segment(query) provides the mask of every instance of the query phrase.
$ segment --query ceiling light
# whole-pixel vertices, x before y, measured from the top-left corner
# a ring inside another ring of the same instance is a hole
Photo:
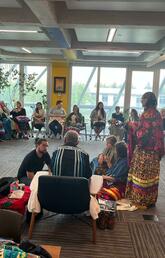
[[[142,53],[139,51],[135,51],[135,50],[130,51],[124,50],[126,51],[122,50],[107,50],[109,49],[105,50],[95,49],[97,50],[90,49],[92,50],[84,50],[84,51],[89,53],[92,52],[101,52],[110,53],[125,54],[138,54]]]
[[[0,29],[0,32],[11,33],[36,33],[39,31],[35,30],[22,30],[8,29]]]
[[[26,48],[22,47],[22,51],[23,50],[28,53],[33,53],[31,51]]]
[[[107,40],[107,42],[112,42],[115,35],[117,29],[115,28],[111,28],[108,33]]]

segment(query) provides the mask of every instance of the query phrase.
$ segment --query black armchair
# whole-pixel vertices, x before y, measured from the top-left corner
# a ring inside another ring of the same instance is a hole
[[[88,182],[87,178],[69,177],[46,176],[39,176],[38,193],[38,197],[41,207],[49,211],[57,213],[66,214],[78,214],[83,212],[89,210],[90,196]],[[36,213],[33,212],[31,218],[30,226],[29,231],[29,239],[31,239],[35,220]],[[93,239],[93,243],[97,242],[96,241],[96,220],[92,219]]]
[[[4,209],[0,209],[0,237],[2,237],[7,239],[11,239],[18,243],[20,242],[21,238],[22,229],[23,221],[23,215],[18,213],[14,211]]]

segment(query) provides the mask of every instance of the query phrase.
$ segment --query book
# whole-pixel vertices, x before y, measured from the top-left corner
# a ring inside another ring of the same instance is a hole
[[[99,197],[98,201],[100,208],[101,211],[114,212],[116,212],[116,202],[115,201],[100,199]]]

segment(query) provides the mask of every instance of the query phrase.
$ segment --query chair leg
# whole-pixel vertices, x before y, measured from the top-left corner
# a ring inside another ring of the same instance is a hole
[[[96,244],[96,220],[92,219],[92,238],[93,244]]]
[[[36,213],[32,212],[30,224],[29,228],[28,237],[30,240],[32,238],[32,234],[34,226]]]

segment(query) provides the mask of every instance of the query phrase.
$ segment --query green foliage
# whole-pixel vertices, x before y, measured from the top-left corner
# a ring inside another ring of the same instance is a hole
[[[37,75],[36,73],[28,74],[24,73],[22,74],[16,69],[12,69],[10,72],[5,70],[4,68],[0,68],[0,93],[2,93],[7,89],[9,89],[9,91],[12,96],[11,101],[14,99],[15,99],[16,91],[20,91],[21,95],[24,96],[29,95],[27,94],[31,93],[34,95],[40,95],[40,97],[45,108],[47,105],[47,97],[44,93],[42,89],[38,89],[38,88],[36,85],[36,79]],[[14,88],[13,86],[14,83]]]
[[[7,87],[10,87],[10,84],[8,80],[9,74],[9,72],[5,72],[3,68],[0,68],[0,94],[1,92],[1,91]]]
[[[84,84],[76,83],[75,83],[72,88],[72,105],[77,104],[88,104],[95,105],[96,101],[95,98],[94,98],[92,93],[91,93],[87,90],[82,97],[82,99],[80,99],[81,96],[83,92],[84,88]]]

